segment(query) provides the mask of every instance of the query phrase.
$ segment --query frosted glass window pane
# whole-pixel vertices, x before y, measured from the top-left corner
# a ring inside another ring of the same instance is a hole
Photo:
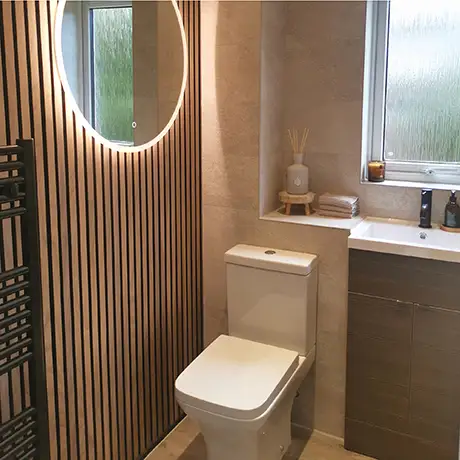
[[[93,123],[96,130],[107,139],[125,143],[133,143],[133,71],[132,48],[132,7],[124,8],[101,8],[92,10],[93,42],[93,61],[94,65],[93,74]]]
[[[385,159],[389,160],[437,162],[460,162],[460,0],[391,0],[389,36],[385,136]]]

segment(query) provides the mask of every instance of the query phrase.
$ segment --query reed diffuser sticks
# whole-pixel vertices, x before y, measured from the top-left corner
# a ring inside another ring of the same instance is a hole
[[[293,151],[294,154],[299,154],[299,153],[303,154],[309,134],[310,130],[306,128],[305,127],[303,131],[301,140],[299,146],[299,133],[297,129],[293,128],[294,129],[288,129],[288,133],[291,147]]]

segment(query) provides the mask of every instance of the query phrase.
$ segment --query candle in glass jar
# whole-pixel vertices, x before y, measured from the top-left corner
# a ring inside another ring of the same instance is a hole
[[[368,163],[368,180],[372,182],[383,182],[385,179],[385,163],[382,161],[372,161]]]

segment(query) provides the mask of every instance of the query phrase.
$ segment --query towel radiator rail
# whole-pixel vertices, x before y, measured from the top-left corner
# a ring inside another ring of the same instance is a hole
[[[49,439],[43,339],[42,304],[40,266],[36,176],[33,140],[18,140],[16,145],[8,146],[0,146],[0,460],[49,459]]]

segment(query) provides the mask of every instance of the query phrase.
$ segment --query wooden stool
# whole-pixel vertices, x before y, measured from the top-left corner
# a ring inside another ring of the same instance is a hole
[[[305,206],[305,215],[308,216],[313,213],[311,205],[315,197],[315,193],[311,192],[301,195],[296,195],[290,194],[285,191],[281,191],[279,194],[279,198],[282,203],[285,204],[285,214],[290,216],[291,210],[291,204],[301,204]]]

